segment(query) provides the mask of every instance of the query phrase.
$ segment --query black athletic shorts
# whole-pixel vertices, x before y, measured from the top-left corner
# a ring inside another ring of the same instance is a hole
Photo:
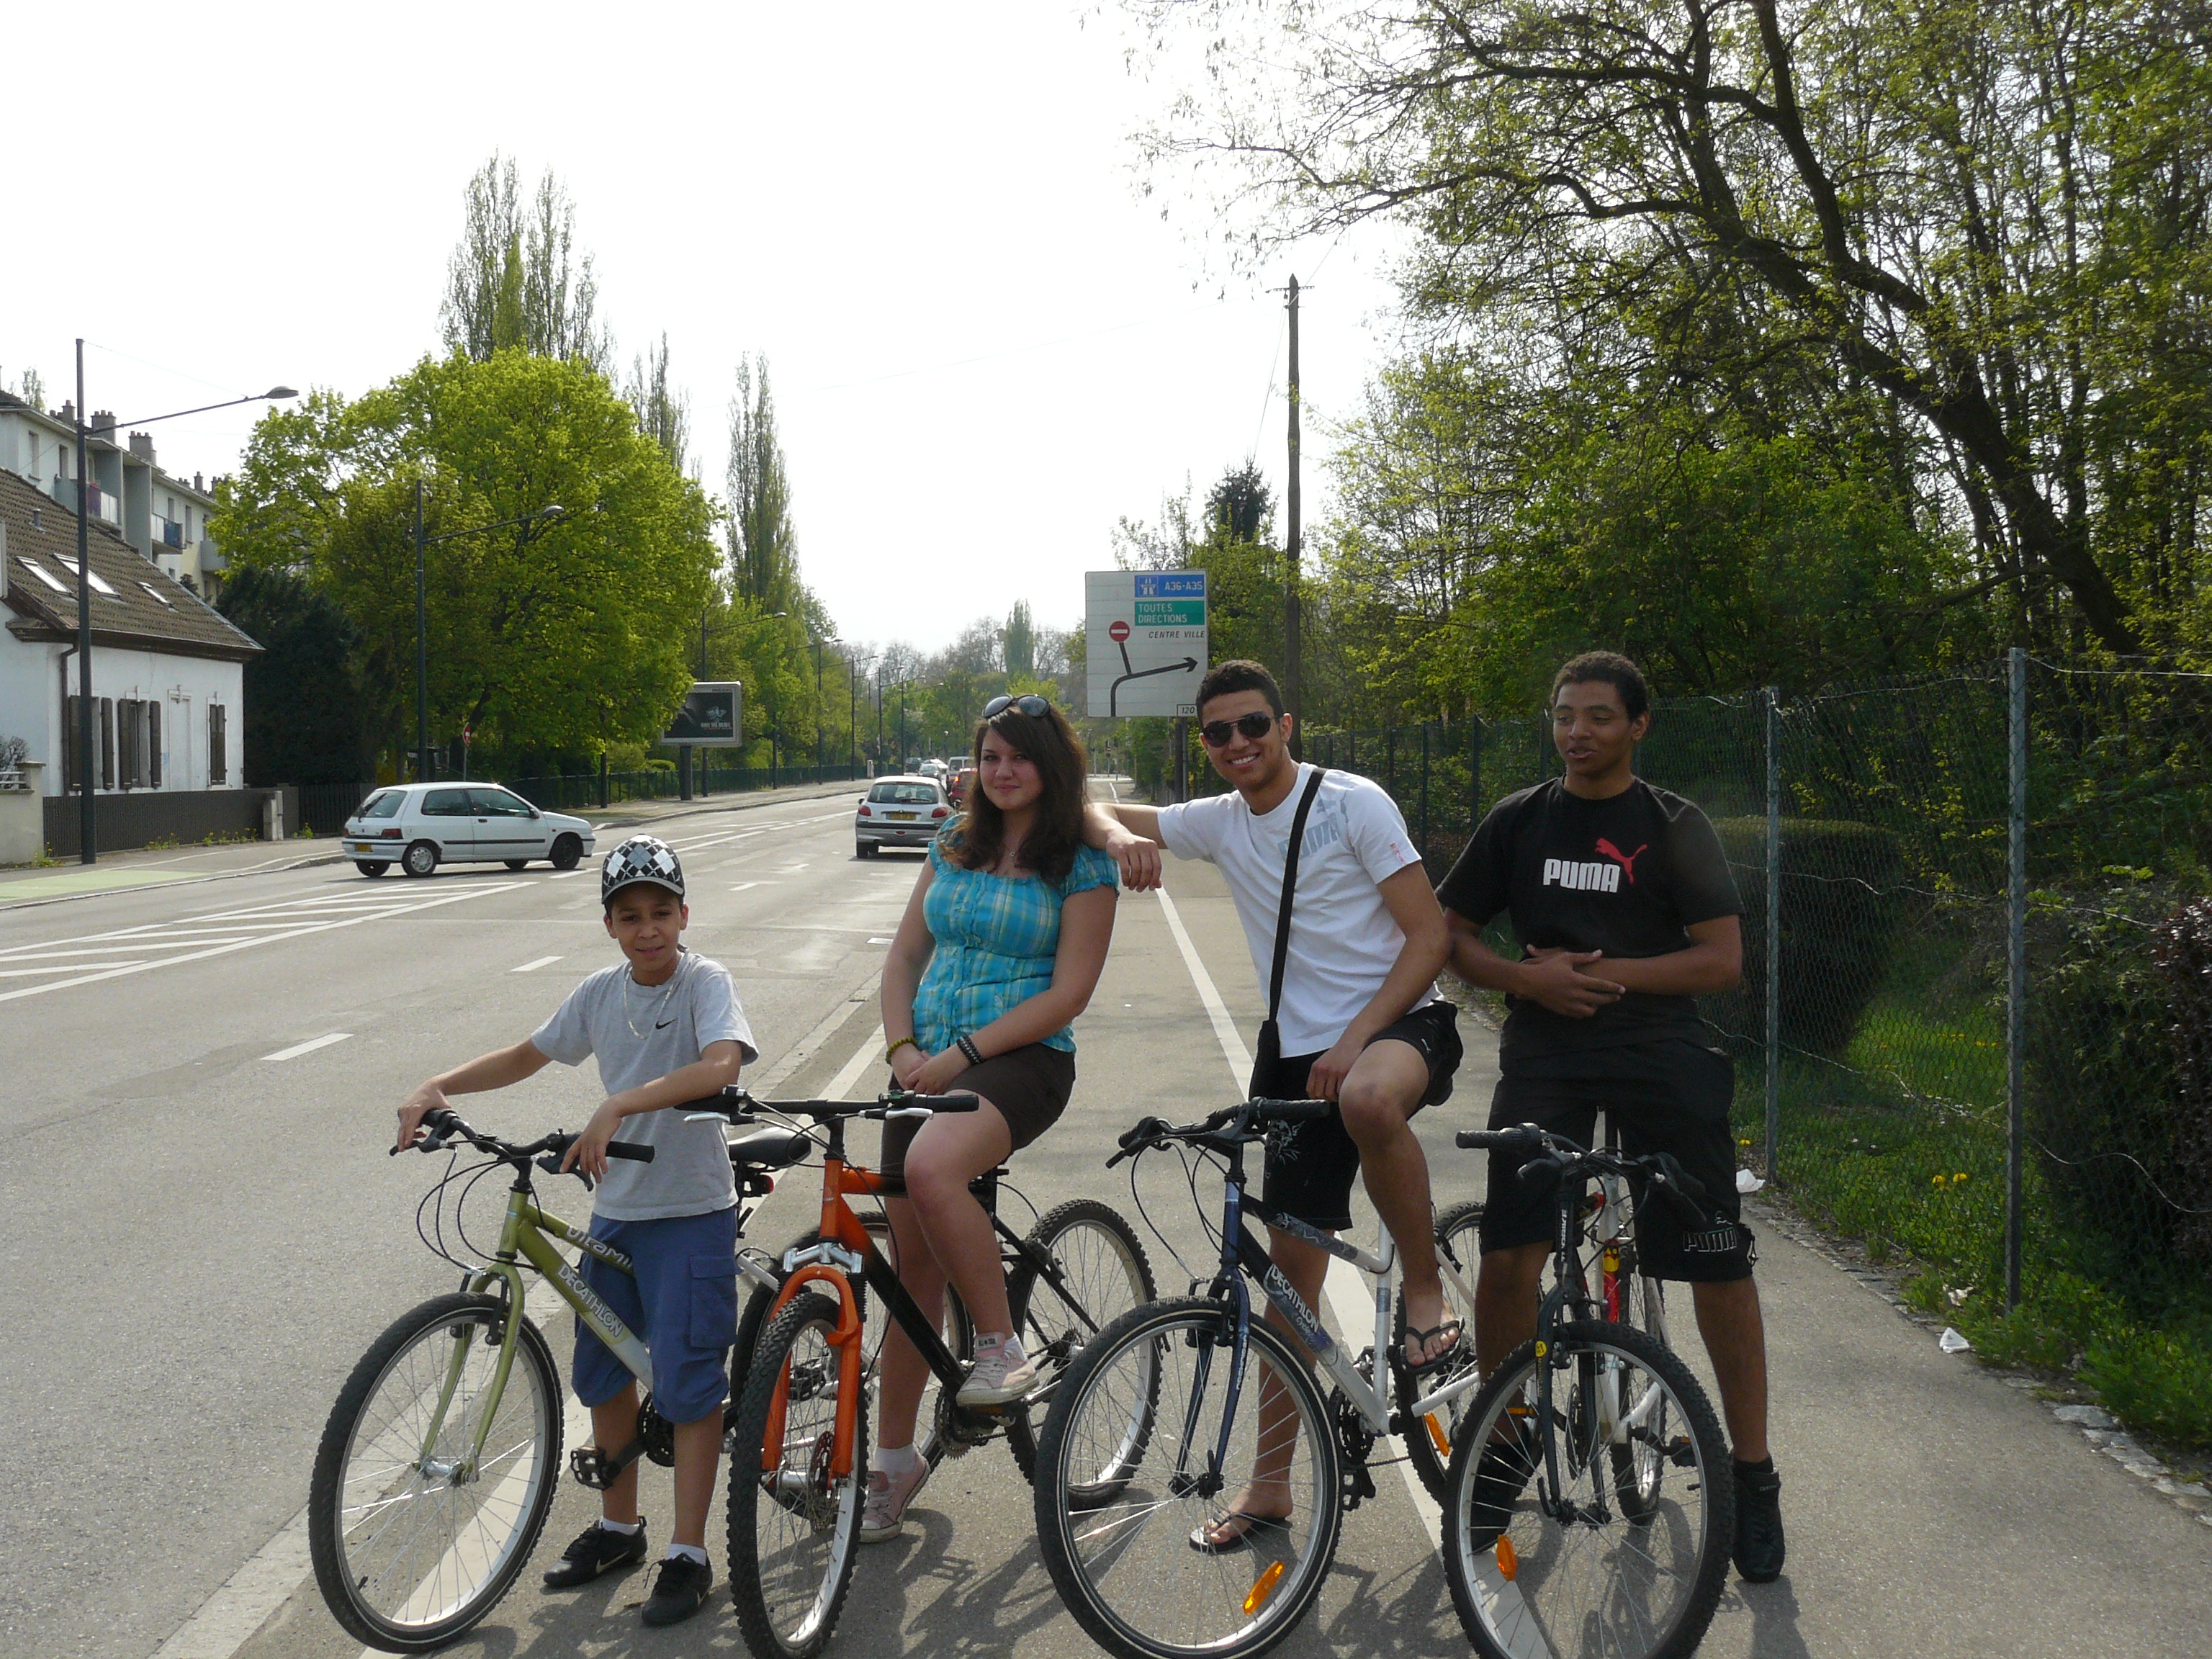
[[[1070,1102],[1076,1071],[1074,1054],[1039,1042],[1013,1049],[965,1068],[944,1087],[944,1093],[971,1091],[990,1103],[1007,1124],[1015,1152],[1027,1146],[1053,1127]],[[902,1174],[904,1155],[927,1120],[908,1119],[891,1120],[884,1125],[879,1172],[888,1175]]]
[[[1323,1118],[1274,1126],[1268,1134],[1262,1187],[1263,1199],[1284,1212],[1317,1229],[1339,1232],[1351,1228],[1350,1194],[1360,1164],[1358,1148],[1343,1125],[1340,1110],[1334,1109]],[[1375,1035],[1368,1045],[1384,1041],[1404,1042],[1419,1051],[1427,1063],[1430,1081],[1419,1107],[1440,1103],[1449,1097],[1464,1048],[1456,1029],[1457,1006],[1440,999],[1407,1014]],[[1282,1059],[1278,1077],[1282,1098],[1302,1098],[1309,1069],[1320,1053]]]
[[[1504,1073],[1497,1087],[1488,1127],[1504,1130],[1528,1121],[1590,1146],[1599,1110],[1618,1126],[1622,1149],[1632,1157],[1659,1150],[1672,1153],[1705,1188],[1704,1207],[1715,1217],[1711,1228],[1692,1231],[1663,1203],[1654,1202],[1638,1212],[1637,1226],[1644,1271],[1650,1277],[1693,1282],[1726,1282],[1750,1277],[1755,1258],[1753,1235],[1739,1220],[1735,1150],[1728,1123],[1735,1069],[1726,1054],[1687,1039],[1668,1039],[1532,1059]],[[1518,1159],[1492,1152],[1479,1238],[1483,1252],[1552,1241],[1555,1234],[1557,1178],[1521,1179]]]

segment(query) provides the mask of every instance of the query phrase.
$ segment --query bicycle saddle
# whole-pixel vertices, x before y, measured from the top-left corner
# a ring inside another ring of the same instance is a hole
[[[800,1162],[817,1148],[812,1139],[803,1132],[768,1125],[750,1129],[732,1138],[727,1145],[732,1164],[762,1170],[782,1169]]]

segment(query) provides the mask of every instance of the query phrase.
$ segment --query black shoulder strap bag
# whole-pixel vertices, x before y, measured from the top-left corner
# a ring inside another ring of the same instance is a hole
[[[1297,876],[1304,829],[1327,769],[1316,766],[1303,793],[1290,831],[1275,934],[1267,1018],[1260,1029],[1247,1098],[1279,1098],[1280,1085],[1278,1079],[1282,1056],[1278,1017],[1285,969]]]

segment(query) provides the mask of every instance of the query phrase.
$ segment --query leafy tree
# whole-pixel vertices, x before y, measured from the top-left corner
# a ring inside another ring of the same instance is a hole
[[[1029,605],[1024,599],[1015,603],[1003,630],[1003,650],[1006,670],[1010,678],[1034,679],[1036,671],[1036,637]]]
[[[641,431],[658,443],[673,469],[688,476],[692,471],[688,450],[690,414],[689,396],[671,384],[669,343],[665,331],[656,347],[635,357],[623,393],[636,415]]]
[[[520,199],[517,163],[495,153],[468,182],[463,235],[449,261],[447,295],[441,311],[446,349],[484,362],[502,349],[519,348],[535,356],[579,359],[604,373],[612,362],[612,342],[596,317],[597,289],[591,256],[574,248],[574,204],[549,167],[526,209]]]
[[[1156,22],[1188,15],[1210,32],[1208,109],[1155,136],[1159,157],[1209,151],[1237,161],[1235,191],[1260,205],[1269,235],[1290,237],[1382,215],[1406,222],[1421,239],[1407,286],[1416,315],[1442,328],[1550,331],[1553,343],[1661,301],[1685,308],[1685,329],[1717,337],[1736,319],[1752,325],[1745,343],[1817,349],[1844,380],[1887,399],[1912,451],[1932,453],[1972,533],[1980,575],[2004,586],[2026,623],[2064,643],[2076,627],[2112,653],[2157,644],[2167,608],[2193,605],[2203,434],[2212,426],[2212,383],[2200,326],[2212,251],[2212,24],[2184,0],[2073,0],[1994,8],[1933,0],[1872,9],[1839,0],[1691,0],[1556,8],[1500,0],[1240,3],[1138,4]]]
[[[726,477],[731,571],[736,589],[765,611],[796,610],[800,598],[787,472],[779,436],[765,358],[742,359],[736,373],[736,391],[729,407],[729,457]]]
[[[293,571],[342,608],[358,634],[360,683],[371,720],[395,755],[412,743],[414,675],[412,502],[419,479],[429,536],[526,518],[521,524],[431,546],[426,560],[432,723],[440,734],[469,723],[480,750],[592,752],[611,742],[656,736],[688,685],[699,617],[713,589],[712,507],[696,484],[678,475],[606,381],[578,359],[553,360],[507,349],[479,363],[464,356],[430,362],[351,404],[325,391],[261,419],[238,474],[223,482],[213,532],[242,569]],[[557,521],[530,517],[554,503],[568,510]]]
[[[244,671],[245,715],[243,738],[249,787],[284,783],[358,783],[370,773],[370,731],[358,676],[360,636],[337,601],[289,569],[247,568],[238,570],[224,584],[218,609],[264,647],[261,654],[248,660]]]
[[[1255,462],[1248,460],[1242,467],[1230,467],[1207,494],[1206,523],[1208,539],[1220,543],[1260,543],[1272,533],[1273,497]]]

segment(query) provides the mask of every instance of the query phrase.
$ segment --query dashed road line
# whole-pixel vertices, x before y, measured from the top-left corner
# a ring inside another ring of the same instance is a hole
[[[514,967],[508,971],[514,973],[528,973],[552,964],[563,959],[563,956],[556,954],[543,957]]]
[[[352,1034],[339,1032],[327,1034],[261,1057],[265,1063],[287,1061],[349,1039]]]
[[[878,1061],[885,1031],[879,1024],[832,1080],[825,1093],[824,1098],[837,1101],[848,1100],[852,1090],[872,1063]]]

